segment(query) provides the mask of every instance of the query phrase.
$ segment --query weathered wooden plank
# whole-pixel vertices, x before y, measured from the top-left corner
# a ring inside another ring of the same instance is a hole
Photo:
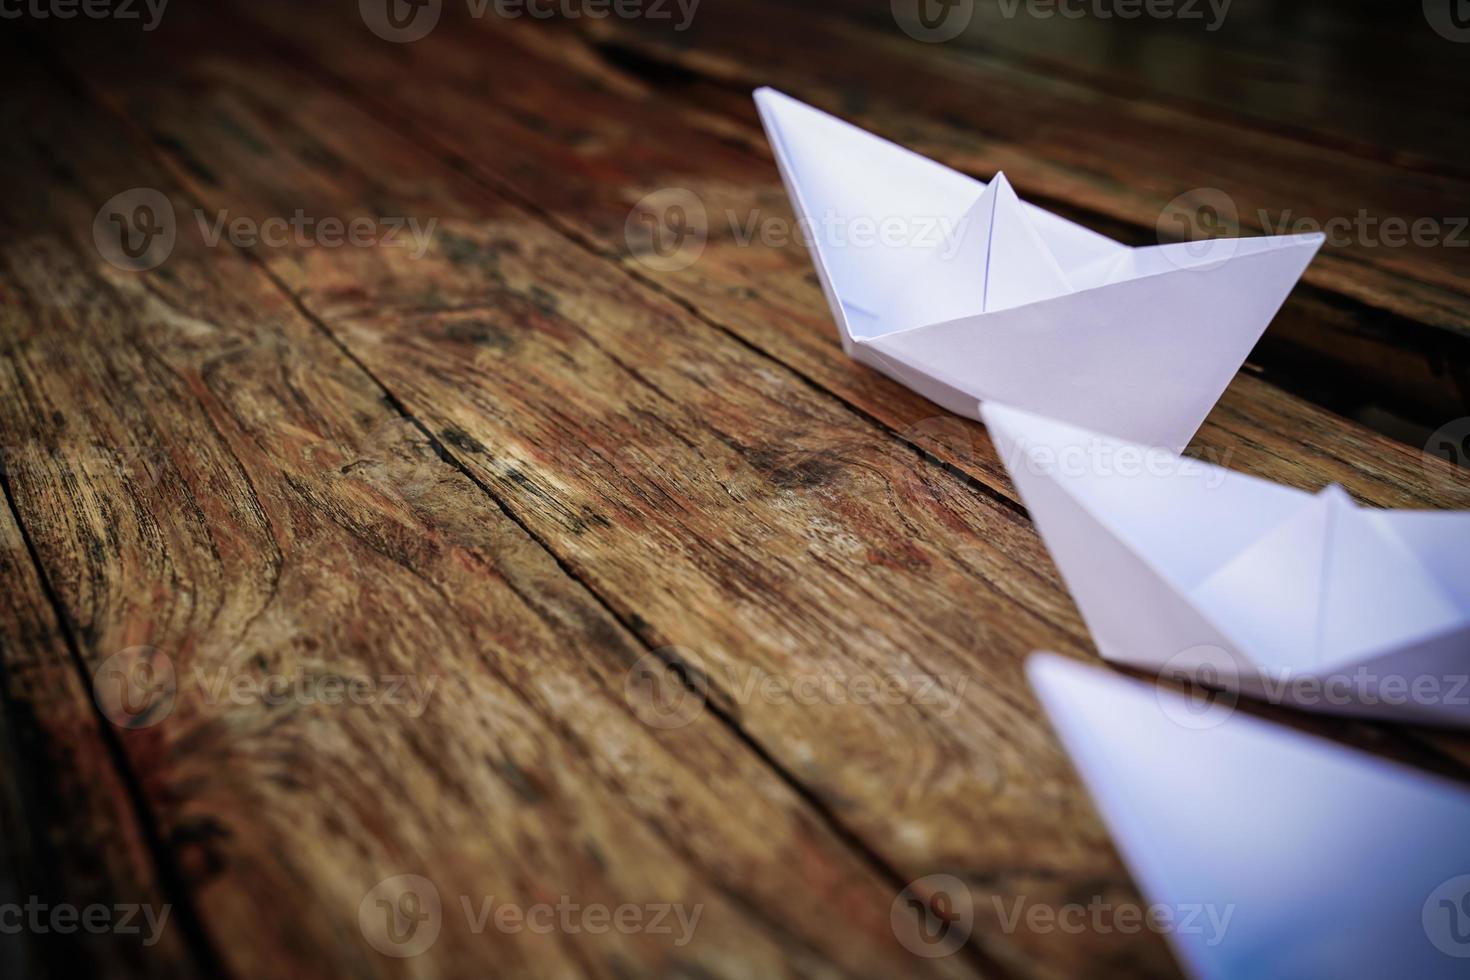
[[[517,44],[546,57],[520,60],[502,44],[488,45],[450,27],[434,38],[408,46],[417,52],[358,46],[336,61],[331,19],[297,21],[294,39],[319,29],[333,38],[313,50],[365,86],[373,99],[389,92],[409,110],[402,122],[416,130],[443,120],[432,132],[449,150],[479,163],[478,173],[528,199],[590,247],[613,253],[626,252],[621,206],[671,182],[657,183],[660,166],[681,173],[677,185],[698,187],[711,215],[733,215],[728,234],[714,229],[699,263],[684,274],[662,270],[651,280],[637,261],[625,263],[647,281],[694,305],[697,312],[787,363],[891,427],[913,444],[1008,495],[1011,487],[981,428],[936,412],[931,404],[841,356],[804,249],[793,241],[784,249],[741,245],[734,225],[789,214],[779,183],[748,193],[748,162],[693,132],[713,129],[722,140],[748,147],[764,145],[753,123],[742,129],[677,101],[653,99],[639,81],[605,62],[597,52],[572,48],[547,24],[500,25]],[[1337,481],[1365,500],[1385,506],[1467,506],[1470,484],[1464,471],[1412,452],[1242,374],[1194,443],[1205,458],[1310,490]],[[1415,734],[1453,757],[1465,757],[1465,748],[1455,735]],[[485,112],[477,93],[487,91],[511,106],[506,120]],[[746,92],[722,100],[740,108],[727,114],[740,119],[750,107]],[[572,66],[580,80],[573,93],[559,67]]]
[[[96,716],[91,678],[81,676],[8,504],[0,508],[0,744],[0,850],[6,871],[0,901],[6,908],[0,958],[7,976],[179,977],[197,975],[201,965],[190,953],[174,897],[159,883],[146,829],[141,826]],[[23,478],[16,472],[26,454],[9,441],[0,460],[0,484]],[[7,335],[19,314],[10,290],[0,284],[0,320]],[[0,358],[1,389],[13,391],[9,361]],[[90,925],[81,917],[93,906],[106,910],[92,913]]]
[[[214,30],[231,48],[180,60],[187,71],[143,74],[101,52],[79,54],[103,90],[163,146],[177,173],[213,209],[259,221],[290,203],[312,214],[411,213],[440,219],[434,246],[418,261],[399,249],[262,248],[259,256],[527,527],[652,645],[666,645],[756,744],[904,877],[942,870],[965,876],[977,891],[977,938],[992,960],[1031,974],[1105,962],[1120,976],[1174,972],[1158,937],[1036,935],[1005,930],[988,896],[1056,903],[1076,891],[1128,897],[1132,889],[1023,683],[1020,660],[1039,645],[1082,653],[1081,628],[1032,531],[1016,510],[972,490],[786,370],[695,319],[381,127],[372,117],[253,52],[240,29]],[[865,684],[930,684],[945,685],[860,702]]]
[[[1237,127],[1259,127],[1407,167],[1466,176],[1462,151],[1467,135],[1467,119],[1454,94],[1470,62],[1470,49],[1435,30],[1423,4],[1360,6],[1347,11],[1329,0],[1311,0],[1287,5],[1205,2],[1158,5],[1169,14],[1159,18],[1126,4],[981,0],[971,6],[955,5],[949,21],[937,23],[951,39],[939,43],[979,60],[1007,62],[1133,98],[1212,114]],[[895,7],[844,0],[819,0],[807,9],[851,19],[884,36],[903,36]],[[1447,5],[1432,13],[1455,36]]]
[[[403,122],[429,132],[488,179],[529,200],[580,239],[609,254],[629,254],[626,227],[630,210],[643,196],[676,186],[692,190],[701,200],[711,228],[702,254],[688,268],[653,271],[633,257],[624,263],[630,270],[887,426],[1002,493],[1010,492],[1001,466],[980,428],[946,416],[929,403],[842,355],[773,165],[759,162],[744,148],[762,140],[752,118],[745,130],[720,119],[722,139],[700,133],[712,126],[707,114],[655,95],[547,23],[483,22],[478,33],[448,26],[411,45],[386,45],[337,31],[338,20],[325,11],[315,17],[295,16],[292,39],[311,44],[312,56],[402,113]],[[1313,488],[1338,481],[1362,499],[1387,506],[1466,506],[1470,501],[1470,478],[1458,471],[1244,376],[1236,380],[1194,444],[1203,457],[1287,483]],[[495,92],[497,112],[483,96]],[[1272,329],[1292,315],[1290,305]]]
[[[659,22],[635,19],[583,19],[571,22],[592,37],[643,39],[663,51],[683,53],[683,63],[705,76],[745,86],[774,76],[798,85],[837,110],[883,123],[883,132],[982,174],[1005,168],[1040,188],[1043,195],[1152,231],[1166,202],[1185,190],[1214,186],[1233,196],[1243,226],[1259,229],[1258,211],[1264,207],[1273,224],[1280,213],[1319,218],[1357,215],[1446,218],[1464,209],[1468,181],[1463,177],[1416,173],[1388,163],[1128,99],[1010,64],[948,57],[943,46],[915,46],[902,37],[882,37],[830,17],[761,0],[742,0],[737,4],[711,5],[681,38]],[[1464,297],[1470,277],[1458,249],[1415,246],[1389,247],[1357,239],[1344,248],[1328,248],[1326,257],[1353,263],[1325,262],[1335,278],[1322,281],[1345,295],[1360,295],[1336,282],[1377,268],[1387,273],[1358,288],[1395,289],[1396,278],[1449,290],[1453,297]],[[1413,316],[1465,333],[1467,313],[1452,300],[1438,315]],[[551,27],[486,16],[480,26]],[[777,24],[784,38],[780,46],[764,43]],[[863,59],[867,71],[850,70],[855,57]],[[1433,314],[1435,306],[1427,301],[1419,309]]]
[[[146,642],[175,674],[141,724],[117,734],[228,969],[242,976],[703,975],[961,975],[966,960],[918,961],[899,945],[889,921],[896,889],[836,835],[810,804],[708,710],[671,729],[640,721],[663,704],[654,690],[626,681],[648,651],[465,475],[254,265],[225,244],[210,249],[187,229],[192,202],[163,174],[122,151],[130,136],[54,79],[11,125],[28,138],[0,162],[0,174],[33,192],[0,202],[8,226],[26,231],[0,244],[11,292],[27,309],[7,319],[3,340],[10,395],[0,403],[0,432],[18,451],[13,497],[91,669],[120,650]],[[93,249],[93,216],[118,188],[161,188],[181,227],[168,261],[149,273],[112,268]],[[700,915],[693,937],[605,927],[504,930],[475,922],[490,900],[519,906],[676,904]],[[422,876],[442,900],[441,933],[422,956],[383,956],[379,900],[409,910],[387,879]],[[279,203],[309,205],[311,184],[282,185]],[[483,219],[513,234],[519,216],[492,207]],[[122,455],[124,466],[86,466],[96,448]],[[254,167],[273,154],[262,146],[240,158]],[[228,131],[229,114],[208,121],[217,135]]]
[[[700,96],[754,124],[746,91],[777,80],[795,93],[963,170],[985,177],[1004,168],[1025,195],[1112,233],[1143,243],[1174,232],[1176,222],[1164,219],[1166,205],[1184,192],[1209,189],[1205,202],[1227,197],[1242,233],[1332,221],[1333,243],[1318,257],[1304,279],[1306,287],[1268,335],[1263,352],[1295,346],[1311,351],[1319,371],[1333,366],[1355,384],[1382,387],[1397,405],[1436,423],[1457,416],[1470,398],[1467,303],[1464,218],[1470,190],[1459,177],[1413,172],[1387,163],[1166,107],[1143,104],[1006,61],[976,61],[935,46],[886,37],[787,5],[744,0],[705,9],[687,33],[670,36],[666,24],[632,20],[581,20],[574,25],[595,42],[596,51],[566,63],[598,66],[597,53],[646,72],[647,87],[684,93],[691,82]],[[1430,246],[1384,238],[1382,222],[1434,220]],[[554,25],[486,19],[482,28],[513,26],[544,42]],[[784,38],[779,46],[767,43],[773,30]],[[710,127],[728,136],[723,120]],[[1209,216],[1194,215],[1201,230]]]
[[[967,695],[955,730],[994,753],[1015,796],[1030,798],[1050,777],[1011,769],[1013,756],[1041,751],[1013,664],[1036,632],[1004,619],[1067,605],[1034,545],[1008,530],[1009,510],[992,510],[891,445],[789,375],[584,257],[566,240],[519,223],[512,233],[484,221],[503,207],[332,96],[277,82],[238,45],[226,66],[199,67],[176,80],[192,100],[174,98],[166,79],[144,84],[117,75],[118,102],[164,137],[179,173],[209,200],[258,219],[291,188],[311,187],[318,213],[336,213],[372,201],[415,202],[403,210],[439,215],[448,235],[423,259],[311,249],[269,252],[263,258],[387,385],[443,434],[457,455],[630,622],[656,642],[676,641],[745,728],[898,867],[952,866],[1004,894],[1047,880],[1096,882],[1106,872],[1070,848],[1058,850],[1049,819],[1007,794],[986,800],[973,774],[958,774],[954,793],[923,773],[896,789],[842,768],[859,754],[872,773],[912,772],[943,734],[871,712],[837,720],[733,697],[729,679],[753,664],[777,677],[799,676],[823,640],[826,671],[851,672],[850,657],[882,666],[904,662],[907,650],[923,649],[927,668],[959,664],[985,681],[985,695]],[[1354,451],[1317,467],[1343,467],[1385,497],[1437,492],[1400,485],[1393,467],[1411,467],[1402,457],[1382,467],[1323,415],[1325,435]],[[999,959],[1024,961],[1036,937],[989,936],[987,948]],[[394,53],[400,87],[411,89],[453,49],[437,48],[411,73]],[[503,132],[507,122],[482,101],[475,126]],[[535,166],[505,147],[498,164],[525,174]],[[1048,963],[1082,962],[1051,936]],[[1044,627],[1051,643],[1074,635],[1074,622]],[[1253,433],[1267,469],[1279,447]],[[254,147],[257,166],[237,163],[243,146]],[[950,595],[966,595],[969,608],[957,618]],[[984,824],[984,840],[960,840],[966,829]],[[977,578],[1008,595],[974,594]],[[1085,803],[1065,820],[1076,833]],[[1294,460],[1273,461],[1302,479]],[[903,748],[890,756],[881,734]]]
[[[916,446],[1003,494],[1014,495],[982,427],[939,413],[929,402],[842,356],[805,249],[789,235],[784,248],[739,238],[753,227],[791,228],[790,210],[772,165],[767,165],[770,183],[751,190],[748,159],[725,144],[768,155],[746,91],[713,89],[696,75],[676,78],[681,91],[696,89],[695,105],[660,96],[597,49],[570,48],[552,24],[503,24],[492,19],[481,24],[536,56],[525,60],[466,31],[449,30],[386,58],[418,66],[392,86],[367,46],[332,64],[375,96],[387,92],[406,109],[405,125],[430,128],[448,149],[478,163],[478,173],[526,198],[595,249],[627,254],[622,206],[670,186],[697,188],[711,218],[709,241],[697,264],[686,270],[649,270],[635,259],[624,262],[634,273],[691,305],[702,317],[732,331],[885,424]],[[1470,507],[1470,474],[1349,423],[1242,373],[1232,385],[1193,444],[1193,452],[1208,460],[1308,490],[1338,482],[1366,502],[1395,507]],[[1323,335],[1311,352],[1317,369],[1324,350],[1362,343],[1360,362],[1405,357],[1403,335],[1376,342],[1334,301],[1292,299],[1277,319]],[[665,67],[709,72],[722,84],[749,70],[708,59],[704,43],[686,58],[680,41]],[[1416,732],[1410,737],[1463,764],[1470,756],[1470,743],[1456,734]],[[504,120],[475,111],[473,92],[489,90],[513,106]],[[579,80],[572,98],[554,64],[575,67]],[[743,25],[775,23],[768,11],[742,19]],[[605,23],[592,22],[591,35],[603,36]],[[330,58],[332,45],[312,48]]]

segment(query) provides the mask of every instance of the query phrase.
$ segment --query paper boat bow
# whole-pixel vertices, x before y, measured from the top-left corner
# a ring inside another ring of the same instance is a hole
[[[1215,682],[1248,695],[1315,711],[1463,726],[1470,722],[1470,512],[1361,509],[1337,486],[1315,495],[988,402],[980,409],[991,436],[1104,657],[1133,666]]]
[[[1190,975],[1205,980],[1295,980],[1306,977],[1364,980],[1393,976],[1443,980],[1465,977],[1470,945],[1470,796],[1461,786],[1237,712],[1206,728],[1191,724],[1191,697],[1048,654],[1035,654],[1026,665],[1031,681],[1145,896],[1170,914],[1168,938]]]
[[[1182,449],[1211,409],[1319,247],[1322,235],[1279,236],[1132,248],[1019,200],[1001,173],[988,186],[766,87],[754,95],[788,193],[811,241],[813,259],[847,353],[958,414],[974,418],[977,401],[997,400],[1149,445]]]

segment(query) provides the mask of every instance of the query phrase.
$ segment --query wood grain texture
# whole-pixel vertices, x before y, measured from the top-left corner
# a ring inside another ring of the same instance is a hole
[[[1019,664],[1037,646],[1095,660],[1090,641],[981,427],[952,417],[842,355],[803,248],[740,244],[724,217],[791,220],[748,100],[748,85],[768,80],[983,176],[1000,164],[1036,175],[1021,187],[1105,230],[1149,228],[1171,182],[1209,172],[1201,155],[1226,122],[974,52],[925,59],[834,3],[825,18],[744,0],[702,8],[697,37],[671,38],[640,24],[466,21],[454,4],[424,41],[388,45],[364,29],[355,3],[178,8],[157,37],[130,40],[80,23],[27,35],[44,98],[4,101],[10,131],[28,134],[0,163],[0,175],[35,192],[3,200],[0,439],[21,462],[5,471],[17,532],[0,531],[6,598],[2,666],[47,663],[47,697],[7,693],[0,724],[61,758],[82,733],[65,793],[34,808],[24,774],[0,779],[0,825],[79,841],[55,877],[60,893],[126,894],[136,866],[148,893],[183,902],[198,927],[116,975],[213,969],[239,976],[1176,976],[1158,936],[1005,929],[1003,908],[1140,899],[1028,691]],[[1254,377],[1240,376],[1193,445],[1196,454],[1300,487],[1339,481],[1363,501],[1400,506],[1470,505],[1466,475]],[[1345,255],[1281,314],[1304,356],[1337,350],[1331,371],[1365,370],[1377,390],[1434,375],[1465,321],[1460,267],[1411,274],[1391,257]],[[1295,137],[1286,111],[1266,131],[1231,124],[1241,202],[1307,192],[1311,170],[1347,158],[1351,192],[1442,207],[1460,184],[1452,168]],[[476,930],[471,915],[490,896],[505,901],[699,905],[702,918],[687,947],[653,934]],[[91,246],[93,216],[111,194],[140,185],[167,195],[179,238],[166,262],[145,274],[114,269]],[[651,270],[624,229],[635,201],[668,186],[693,189],[718,224],[698,262],[675,273]],[[432,221],[426,249],[298,241],[241,248],[203,240],[220,219],[259,222],[300,213],[316,218]],[[143,643],[161,652],[181,680],[156,725],[99,730],[91,690],[108,658]],[[958,874],[975,899],[976,931],[957,956],[922,960],[901,945],[904,883],[934,873]],[[409,873],[430,880],[445,904],[442,935],[421,957],[382,956],[358,919],[379,882]],[[1463,781],[1470,770],[1465,736],[1249,710]],[[305,682],[404,678],[429,691],[421,713],[384,695],[362,705],[220,697],[219,678]],[[1116,138],[1091,160],[1063,147],[1087,118],[1117,118]],[[1163,129],[1187,135],[1191,161],[1152,179]],[[1015,96],[986,115],[937,85]],[[111,962],[110,939],[75,962]],[[138,816],[105,833],[108,808]],[[1454,386],[1442,383],[1423,403],[1445,406]],[[898,698],[856,703],[898,681]]]
[[[14,930],[18,921],[35,922],[28,907],[21,921],[7,915],[5,934],[0,939],[0,962],[7,976],[38,975],[43,963],[100,976],[190,976],[199,965],[188,953],[179,921],[190,913],[175,906],[178,897],[161,885],[150,828],[143,827],[93,706],[92,691],[77,670],[65,637],[9,506],[0,511],[0,654],[0,750],[4,776],[0,781],[0,853],[7,871],[1,903],[36,907],[44,928]],[[60,932],[51,924],[51,910],[63,904],[105,908],[108,922],[134,921],[138,931]],[[4,483],[23,480],[24,453],[15,450],[5,460]],[[160,932],[149,927],[144,906],[166,927]],[[7,311],[16,297],[4,294]],[[7,312],[7,336],[14,325]]]
[[[169,148],[177,173],[206,203],[254,219],[300,205],[315,214],[354,214],[361,205],[440,219],[436,248],[417,261],[400,250],[331,249],[271,250],[260,257],[322,322],[568,567],[653,646],[665,647],[708,685],[710,700],[905,880],[943,869],[1007,895],[1087,890],[1131,895],[1131,888],[1023,684],[1020,660],[1041,644],[1082,653],[1081,628],[1034,535],[1015,510],[967,487],[779,366],[707,326],[476,185],[452,173],[348,103],[280,76],[280,65],[241,66],[249,51],[234,31],[236,61],[141,85],[124,64],[109,92],[136,92],[124,110]],[[1038,970],[1037,948],[1059,963],[1113,958],[1125,974],[1171,972],[1159,942],[1005,934],[989,905],[979,938],[991,959]],[[850,703],[864,687],[897,678],[931,679],[954,690],[953,704],[922,693],[869,705]],[[835,704],[766,694],[765,678],[785,693],[812,681],[840,685]],[[257,148],[252,165],[235,164],[242,141]]]
[[[289,40],[307,44],[309,58],[342,73],[361,93],[496,186],[526,201],[594,250],[627,257],[624,265],[647,285],[693,307],[694,313],[781,361],[850,405],[1005,494],[1006,478],[980,428],[941,414],[928,402],[843,356],[804,248],[793,234],[783,248],[739,241],[738,230],[752,226],[791,229],[792,217],[772,163],[747,149],[763,142],[745,91],[738,120],[719,118],[720,134],[709,134],[709,113],[660,96],[552,24],[483,20],[469,30],[437,32],[411,46],[390,46],[340,37],[334,17],[324,14],[293,19]],[[1232,387],[1193,445],[1203,457],[1301,487],[1341,483],[1362,499],[1385,506],[1465,506],[1470,500],[1467,471],[1443,464],[1243,376]],[[709,241],[697,262],[683,270],[655,273],[637,261],[624,234],[630,210],[643,196],[675,187],[697,193],[709,218]],[[504,108],[487,112],[482,96],[493,91]]]
[[[6,398],[0,428],[18,448],[12,492],[92,671],[117,651],[147,643],[173,668],[178,682],[145,724],[117,734],[227,969],[240,976],[472,976],[493,968],[515,976],[964,974],[965,958],[919,962],[899,946],[888,917],[897,890],[710,711],[668,730],[642,722],[638,713],[659,692],[625,682],[647,650],[469,479],[250,261],[228,248],[206,249],[184,234],[161,270],[137,275],[107,267],[89,243],[93,213],[114,187],[167,187],[176,214],[192,207],[167,176],[124,152],[130,134],[85,102],[58,96],[25,118],[31,149],[6,158],[12,179],[63,160],[68,179],[3,205],[8,226],[28,232],[4,247],[8,284],[28,312],[7,322],[4,363],[16,397]],[[692,943],[653,933],[477,930],[460,900],[556,904],[564,898],[581,906],[670,903],[701,909]],[[424,956],[397,960],[374,951],[359,928],[359,912],[379,882],[410,873],[431,881],[443,903],[442,935]],[[331,681],[372,685],[363,703],[331,703]],[[123,465],[79,466],[94,446],[121,450]],[[256,692],[272,676],[306,693],[275,700]],[[57,727],[71,702],[42,708]],[[413,699],[397,700],[387,688],[401,678]]]
[[[1122,239],[1154,243],[1176,226],[1161,220],[1167,204],[1188,191],[1227,197],[1242,235],[1278,228],[1282,222],[1348,220],[1355,223],[1318,256],[1261,349],[1280,361],[1337,369],[1351,384],[1377,386],[1402,409],[1437,424],[1462,414],[1470,398],[1467,363],[1465,231],[1454,232],[1470,206],[1470,187],[1461,176],[1413,171],[1339,149],[1120,95],[1012,59],[960,57],[949,45],[919,45],[891,26],[884,31],[857,27],[842,19],[756,0],[713,8],[683,35],[672,35],[666,25],[637,20],[577,21],[594,49],[573,65],[620,64],[643,73],[642,88],[721,108],[754,122],[748,91],[771,82],[928,155],[983,178],[1005,169],[1022,194]],[[1389,246],[1375,230],[1385,218],[1434,219],[1446,244]],[[544,38],[548,25],[512,23]],[[770,27],[779,23],[782,43],[771,44]],[[697,125],[697,113],[686,114],[686,125]],[[485,18],[480,27],[508,26]],[[855,60],[868,70],[850,71]]]
[[[1061,77],[1128,98],[1174,106],[1240,126],[1259,128],[1391,163],[1402,168],[1468,176],[1460,149],[1470,131],[1454,93],[1470,62],[1470,48],[1434,32],[1422,4],[1379,5],[1355,10],[1350,18],[1322,3],[1170,4],[1171,17],[1130,14],[1126,5],[1014,3],[978,0],[964,30],[945,46],[977,60],[1017,63],[1035,73]],[[893,33],[895,22],[892,7],[818,0],[808,8],[861,24],[876,33]]]

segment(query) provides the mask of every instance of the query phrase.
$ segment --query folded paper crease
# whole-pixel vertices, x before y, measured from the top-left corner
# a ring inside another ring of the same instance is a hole
[[[797,217],[813,229],[811,253],[846,352],[957,414],[975,417],[975,403],[998,400],[1142,443],[1180,450],[1187,444],[1321,245],[1322,235],[1293,235],[1131,248],[1019,199],[1004,174],[982,183],[773,90],[763,87],[754,97]],[[876,231],[863,239],[851,232],[861,223]]]
[[[1470,513],[1398,511],[1360,507],[1336,485],[1313,494],[992,402],[980,407],[987,430],[1105,658],[1151,670],[1197,667],[1191,658],[1224,651],[1223,665],[1242,692],[1316,710],[1443,724],[1470,725],[1470,684],[1454,691],[1470,662]],[[1412,684],[1432,680],[1435,696],[1416,696]],[[1302,678],[1333,683],[1302,690],[1287,682]]]

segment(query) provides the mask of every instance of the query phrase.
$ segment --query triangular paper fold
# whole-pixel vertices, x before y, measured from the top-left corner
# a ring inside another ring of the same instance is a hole
[[[1001,401],[1149,445],[1183,449],[1320,247],[1322,235],[1300,235],[1130,248],[1018,199],[1001,174],[988,186],[770,89],[760,89],[754,97],[798,218],[809,226],[813,258],[846,351],[957,414],[975,417],[975,402]],[[859,241],[857,226],[887,231]]]
[[[1166,937],[1191,975],[1209,980],[1414,977],[1429,980],[1465,976],[1470,946],[1467,900],[1470,870],[1470,794],[1459,786],[1237,712],[1219,717],[1201,714],[1188,696],[1047,654],[1035,654],[1026,666],[1033,685],[1144,895],[1176,916]]]
[[[1470,513],[1386,511],[1358,507],[1337,487],[1315,495],[989,402],[980,411],[999,453],[1105,658],[1143,668],[1188,672],[1208,661],[1228,688],[1308,710],[1441,724],[1470,725],[1470,592],[1461,576],[1470,546]]]

